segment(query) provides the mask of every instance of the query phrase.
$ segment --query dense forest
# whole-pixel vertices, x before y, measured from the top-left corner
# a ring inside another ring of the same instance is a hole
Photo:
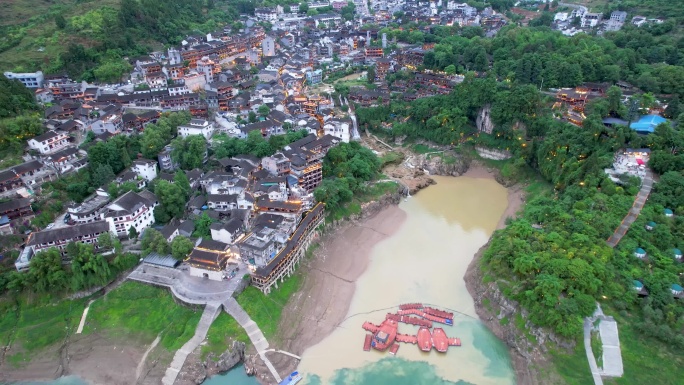
[[[526,205],[524,215],[496,234],[484,257],[486,274],[496,280],[506,296],[520,303],[529,313],[529,318],[534,324],[548,327],[564,337],[576,337],[582,331],[582,318],[593,313],[595,301],[601,301],[626,314],[641,314],[634,318],[641,332],[683,348],[684,305],[674,301],[670,289],[671,284],[681,284],[680,275],[684,273],[684,266],[675,262],[671,250],[684,247],[681,218],[684,212],[681,199],[684,183],[682,171],[684,136],[679,125],[661,124],[653,134],[642,136],[623,126],[607,127],[601,122],[604,116],[625,114],[621,91],[616,86],[609,89],[607,98],[594,100],[587,106],[585,122],[581,128],[556,119],[551,108],[554,99],[540,92],[527,78],[500,77],[491,72],[483,78],[471,74],[448,95],[419,99],[410,103],[393,100],[388,105],[357,110],[359,124],[391,140],[423,140],[465,148],[471,144],[485,145],[509,150],[515,157],[506,165],[508,177],[527,175],[526,170],[533,169],[552,187],[550,193],[534,196]],[[642,216],[615,251],[604,243],[629,210],[641,182],[635,178],[624,178],[618,185],[609,179],[603,170],[611,166],[616,152],[625,147],[650,148],[653,155],[652,168],[662,175]],[[493,68],[499,68],[499,59],[509,65],[518,53],[532,51],[530,40],[541,39],[545,51],[554,46],[548,42],[561,37],[556,32],[515,28],[503,33],[501,39],[509,40],[504,52],[494,55]],[[474,119],[483,108],[488,106],[495,129],[492,135],[477,132]],[[643,281],[652,295],[639,301],[633,290],[633,279]],[[581,47],[599,47],[610,40],[584,35]],[[651,257],[645,262],[633,256],[636,246],[646,249]],[[680,87],[676,75],[661,79],[663,87]],[[659,223],[655,231],[646,231],[643,226],[649,220]],[[598,61],[594,72],[604,71],[603,66],[615,65]],[[674,218],[666,218],[663,214],[665,207],[676,213]],[[598,51],[586,55],[593,60],[602,57]],[[677,108],[675,121],[684,121],[684,116]],[[503,43],[498,37],[489,41],[493,47]],[[450,65],[459,56],[453,56],[442,65]],[[624,67],[620,66],[619,76],[609,82],[620,80]],[[676,71],[681,71],[681,66],[668,66]],[[632,48],[623,52],[634,56]]]
[[[546,27],[522,28],[511,25],[503,28],[493,39],[484,38],[481,27],[433,27],[433,33],[423,33],[414,26],[399,26],[383,28],[379,33],[387,33],[388,37],[411,43],[436,42],[434,49],[425,53],[424,67],[428,69],[446,70],[450,65],[457,74],[472,71],[497,75],[498,79],[534,85],[538,88],[574,87],[584,82],[609,82],[626,81],[650,93],[676,95],[684,99],[684,38],[674,33],[675,27],[674,21],[670,20],[662,24],[638,28],[628,23],[619,31],[605,33],[601,39],[585,34],[567,37]]]
[[[146,55],[155,49],[179,43],[188,34],[210,32],[236,21],[242,1],[220,2],[212,0],[201,1],[191,0],[169,0],[161,2],[150,0],[122,0],[97,2],[85,0],[61,0],[42,13],[27,20],[21,20],[21,14],[15,16],[18,20],[7,20],[14,23],[0,25],[0,32],[4,37],[0,42],[0,64],[7,70],[34,70],[39,68],[48,73],[66,71],[75,79],[107,81],[114,82],[131,69],[125,58],[138,55]],[[17,54],[19,50],[28,51],[28,55]],[[46,7],[43,3],[37,7]]]
[[[44,133],[44,128],[38,113],[39,108],[35,100],[33,93],[17,80],[10,80],[0,75],[0,170],[20,163],[26,141],[32,137]]]

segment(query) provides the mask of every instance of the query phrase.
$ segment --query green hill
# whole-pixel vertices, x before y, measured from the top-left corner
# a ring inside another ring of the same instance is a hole
[[[180,42],[187,33],[194,32],[205,33],[237,18],[236,8],[224,2],[218,4],[213,0],[6,0],[0,4],[0,70],[31,71],[40,69],[46,72],[56,72],[64,70],[74,77],[92,80],[114,81],[130,68],[125,60],[126,56],[144,54],[153,49]]]

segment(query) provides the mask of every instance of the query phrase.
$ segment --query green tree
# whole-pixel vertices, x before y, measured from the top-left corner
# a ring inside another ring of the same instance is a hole
[[[185,138],[179,137],[171,142],[172,151],[171,154],[172,159],[179,164],[182,169],[189,170],[201,167],[203,164],[207,149],[207,142],[203,135],[191,135]]]
[[[155,218],[157,222],[164,223],[168,222],[172,218],[181,216],[183,212],[187,201],[184,193],[180,186],[176,185],[164,180],[160,180],[156,185],[155,190],[155,194],[159,199],[160,205],[155,208]]]
[[[173,257],[177,260],[183,260],[191,252],[194,247],[194,243],[186,237],[182,236],[176,236],[171,243],[171,253]]]
[[[195,234],[199,237],[206,237],[210,236],[210,227],[214,221],[204,212],[195,222]]]
[[[168,242],[160,232],[152,228],[148,228],[144,232],[141,243],[143,255],[147,255],[154,252],[160,255],[168,255],[171,251],[171,247]]]
[[[134,226],[130,226],[128,232],[129,239],[135,239],[138,237],[138,233]]]
[[[262,104],[258,109],[258,114],[264,117],[268,115],[270,113],[270,109],[267,104]]]
[[[29,276],[30,287],[36,291],[42,293],[61,290],[66,287],[68,280],[68,275],[64,268],[59,250],[56,248],[50,248],[36,254],[30,261],[28,274]]]
[[[174,184],[175,184],[180,187],[184,194],[186,198],[186,199],[190,197],[191,192],[191,188],[189,180],[186,174],[181,170],[180,170],[175,173],[174,178]]]
[[[369,67],[371,68],[368,68],[366,77],[369,84],[370,83],[374,83],[376,77],[376,73],[374,67]]]
[[[95,169],[94,173],[92,175],[92,182],[93,186],[103,186],[116,177],[113,171],[111,166],[107,164],[99,164]]]
[[[58,28],[63,30],[64,29],[65,29],[67,24],[65,19],[63,15],[61,14],[59,14],[55,16],[55,23],[57,27]]]
[[[447,74],[452,75],[456,73],[456,69],[455,65],[451,64],[451,65],[446,66],[444,70]]]

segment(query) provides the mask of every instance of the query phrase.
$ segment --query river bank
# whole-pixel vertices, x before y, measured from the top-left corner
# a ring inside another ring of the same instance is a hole
[[[285,307],[279,330],[279,334],[283,348],[296,354],[301,354],[308,348],[317,344],[339,327],[347,315],[356,287],[355,281],[366,270],[371,252],[376,245],[396,232],[402,225],[406,215],[398,206],[388,205],[373,216],[355,223],[349,223],[333,233],[326,236],[312,258],[302,270],[307,271],[302,288]],[[507,190],[507,202],[505,211],[498,221],[497,228],[503,227],[507,218],[514,216],[523,203],[523,192],[521,188],[514,187]],[[473,178],[496,179],[496,172],[474,161],[462,176]],[[277,368],[282,372],[293,370],[297,364],[297,360],[269,355],[271,360],[277,362]]]

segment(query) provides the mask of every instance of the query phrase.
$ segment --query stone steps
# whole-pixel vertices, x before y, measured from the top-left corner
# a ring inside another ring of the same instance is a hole
[[[220,304],[216,303],[209,303],[206,306],[195,331],[194,336],[179,349],[176,353],[162,380],[162,385],[173,385],[189,354],[193,352],[202,342],[205,338],[212,323],[218,315],[220,307]]]

